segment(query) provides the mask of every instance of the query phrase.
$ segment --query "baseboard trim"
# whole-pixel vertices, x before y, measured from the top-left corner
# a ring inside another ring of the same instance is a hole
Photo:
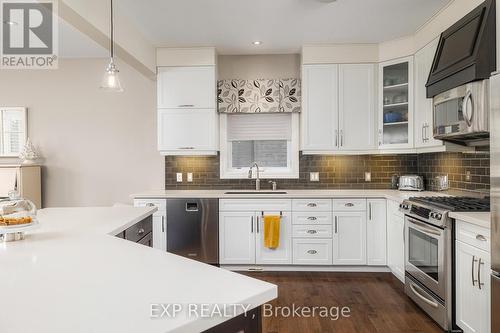
[[[303,272],[392,272],[389,268],[385,266],[311,266],[289,265],[224,265],[220,265],[220,269],[221,268],[232,271],[280,271]]]

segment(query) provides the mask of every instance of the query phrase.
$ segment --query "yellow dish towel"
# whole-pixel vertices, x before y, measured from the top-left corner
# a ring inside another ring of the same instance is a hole
[[[275,249],[279,247],[280,231],[280,227],[281,215],[266,215],[263,217],[264,223],[264,247],[271,249]]]

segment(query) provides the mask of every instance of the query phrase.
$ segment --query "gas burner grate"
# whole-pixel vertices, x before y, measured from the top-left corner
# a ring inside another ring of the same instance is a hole
[[[428,205],[434,206],[448,210],[458,212],[486,212],[490,211],[490,198],[488,197],[483,198],[463,197],[437,197],[414,197],[410,198],[411,201],[418,202]]]

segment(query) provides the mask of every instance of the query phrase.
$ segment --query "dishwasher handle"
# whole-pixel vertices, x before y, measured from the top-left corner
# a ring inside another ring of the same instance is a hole
[[[188,212],[198,212],[199,210],[198,202],[186,202],[185,207],[185,211]]]

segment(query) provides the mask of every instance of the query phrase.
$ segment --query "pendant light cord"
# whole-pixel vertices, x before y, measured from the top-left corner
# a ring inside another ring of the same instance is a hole
[[[111,25],[111,36],[110,45],[111,57],[113,60],[114,56],[114,31],[113,6],[113,0],[110,0],[111,6],[110,4],[111,14],[111,21],[110,19]]]

